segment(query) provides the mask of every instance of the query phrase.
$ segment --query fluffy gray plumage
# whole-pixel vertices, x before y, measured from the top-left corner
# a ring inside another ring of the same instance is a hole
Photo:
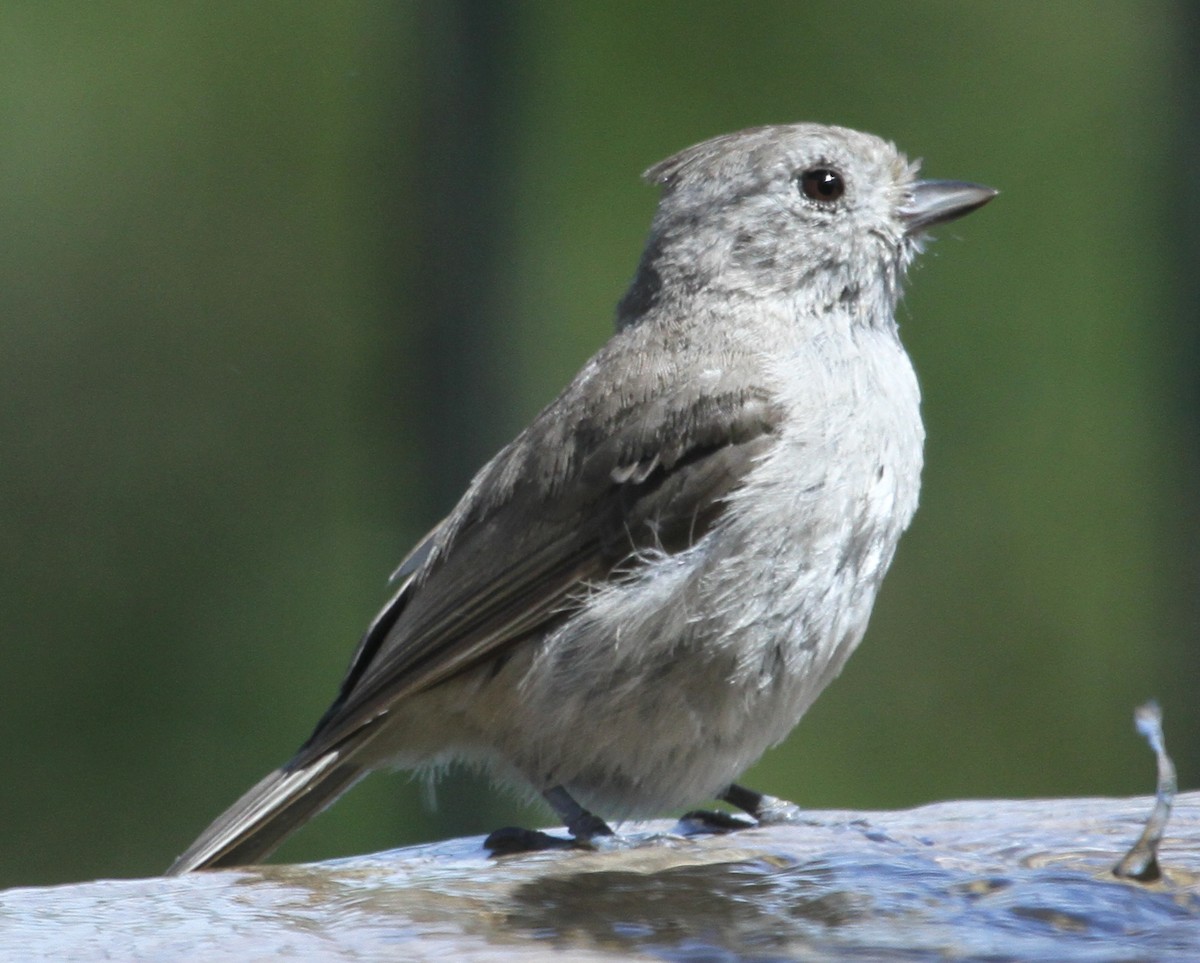
[[[335,701],[295,757],[248,792],[177,860],[171,872],[256,861],[368,771],[385,766],[421,768],[458,758],[482,764],[504,780],[545,794],[568,823],[573,801],[606,817],[645,816],[724,794],[741,772],[788,733],[861,641],[881,581],[917,505],[923,440],[917,381],[893,320],[901,282],[924,228],[975,209],[995,193],[973,185],[915,180],[915,169],[888,142],[844,128],[799,124],[751,129],[701,143],[651,168],[645,176],[663,191],[637,275],[618,309],[617,332],[530,426],[480,470],[454,511],[419,544],[397,572],[398,592],[365,634]]]

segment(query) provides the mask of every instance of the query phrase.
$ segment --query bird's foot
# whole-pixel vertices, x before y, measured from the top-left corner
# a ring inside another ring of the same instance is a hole
[[[560,785],[545,791],[543,795],[563,820],[571,838],[566,839],[539,831],[508,827],[493,832],[484,840],[484,846],[494,856],[548,850],[579,849],[595,850],[602,839],[616,839],[614,832],[605,821],[584,809]]]
[[[790,801],[770,796],[763,796],[759,807],[753,815],[759,825],[763,826],[792,824],[804,821],[804,814],[802,809]]]
[[[703,834],[721,834],[754,827],[757,823],[736,815],[716,810],[693,810],[682,815],[679,820],[679,827],[684,835]]]
[[[802,822],[804,818],[802,809],[789,801],[760,793],[737,784],[732,784],[718,798],[740,809],[754,819],[757,825],[767,826]]]
[[[544,832],[516,827],[505,827],[489,834],[484,841],[483,845],[494,857],[521,853],[582,848],[579,839],[558,837]]]
[[[680,825],[685,834],[696,833],[722,834],[754,827],[795,823],[803,821],[802,809],[794,804],[785,800],[759,793],[737,784],[731,784],[718,798],[743,811],[750,819],[721,811],[695,810],[687,813],[680,818]]]

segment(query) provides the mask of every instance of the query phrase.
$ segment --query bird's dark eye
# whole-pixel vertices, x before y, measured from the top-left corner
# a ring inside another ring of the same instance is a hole
[[[845,190],[845,185],[840,173],[828,168],[816,168],[802,172],[798,177],[798,185],[805,196],[814,201],[825,203],[833,202],[841,198]]]

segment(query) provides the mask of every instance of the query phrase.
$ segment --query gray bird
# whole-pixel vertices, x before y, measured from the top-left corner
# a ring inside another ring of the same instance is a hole
[[[544,797],[579,843],[611,832],[604,819],[646,816],[704,799],[721,798],[761,819],[787,805],[734,783],[739,774],[786,736],[860,643],[883,575],[917,506],[924,438],[917,381],[893,319],[902,280],[927,228],[977,209],[997,192],[969,183],[916,180],[916,167],[882,139],[844,128],[799,124],[755,128],[711,139],[674,155],[644,174],[663,191],[633,283],[617,308],[616,333],[524,431],[480,470],[453,511],[417,545],[395,573],[396,591],[358,645],[336,699],[294,757],[247,792],[172,865],[170,873],[256,862],[373,768],[431,769],[453,760],[481,765],[501,781]],[[513,829],[488,840],[496,850],[544,844],[548,837]]]

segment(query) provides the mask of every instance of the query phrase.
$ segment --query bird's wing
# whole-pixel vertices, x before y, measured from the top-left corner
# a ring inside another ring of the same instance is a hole
[[[383,715],[394,702],[498,656],[519,640],[545,631],[576,609],[589,587],[636,568],[642,551],[676,552],[697,542],[719,518],[726,498],[769,445],[780,416],[764,393],[750,390],[703,394],[692,385],[670,397],[605,400],[564,429],[565,394],[481,471],[456,509],[416,547],[397,572],[399,590],[367,631],[353,659],[339,695],[293,763],[300,765],[335,748]]]

